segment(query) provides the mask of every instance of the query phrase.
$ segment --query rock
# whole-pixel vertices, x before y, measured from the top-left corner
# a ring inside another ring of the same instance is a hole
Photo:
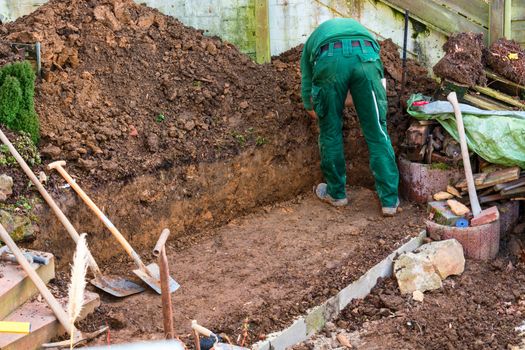
[[[453,195],[458,198],[462,198],[462,197],[459,191],[454,187],[450,185],[447,185],[447,192]]]
[[[336,337],[336,338],[340,344],[349,349],[353,348],[353,347],[349,340],[347,336],[342,333],[339,333]]]
[[[39,178],[40,183],[45,184],[47,183],[48,179],[47,174],[46,176],[45,172],[41,171],[39,173],[38,179]]]
[[[435,269],[432,263],[426,255],[409,252],[401,255],[394,263],[394,271],[400,290],[402,294],[410,294],[417,290],[422,291],[433,290],[441,288],[442,284],[441,278]]]
[[[239,107],[242,109],[244,109],[248,108],[249,105],[247,101],[243,101],[239,103]]]
[[[108,6],[105,6],[101,5],[103,6],[98,6],[94,9],[93,13],[95,17],[96,20],[102,23],[114,31],[119,31],[121,30],[121,26],[119,22],[115,16],[113,12]]]
[[[194,120],[189,120],[184,123],[183,128],[184,130],[189,131],[193,130],[195,128],[196,124]]]
[[[439,192],[433,195],[434,200],[439,201],[450,199],[454,197],[453,195],[447,192],[441,191],[443,192]]]
[[[48,144],[48,145],[43,148],[42,148],[40,152],[43,157],[54,159],[60,156],[62,151],[60,148],[51,144]]]
[[[79,160],[78,158],[78,162],[82,168],[87,169],[85,170],[90,170],[96,167],[98,162],[95,160],[88,159],[84,159],[80,158]]]
[[[470,209],[463,204],[457,201],[457,200],[450,199],[446,201],[449,207],[450,207],[452,212],[456,215],[460,216],[464,216],[469,213],[470,213]]]
[[[5,174],[1,174],[3,175],[0,175],[0,201],[4,201],[12,194],[13,180],[11,177]]]
[[[417,290],[412,293],[412,299],[419,302],[423,302],[424,298],[424,294],[421,291]]]
[[[6,230],[15,241],[23,241],[33,237],[35,232],[35,229],[30,219],[25,215],[17,215],[4,210],[0,210],[0,222]]]
[[[444,279],[451,275],[459,275],[464,272],[465,262],[463,248],[459,242],[455,239],[448,239],[448,240],[433,242],[422,246],[415,252],[425,255],[435,268],[436,272],[440,275],[441,279]]]
[[[131,136],[138,136],[138,132],[136,128],[134,127],[136,126],[130,125],[130,129],[129,134]]]
[[[147,149],[151,152],[155,152],[159,150],[159,145],[160,141],[158,136],[156,134],[152,133],[150,134],[149,134],[146,140],[146,145]]]

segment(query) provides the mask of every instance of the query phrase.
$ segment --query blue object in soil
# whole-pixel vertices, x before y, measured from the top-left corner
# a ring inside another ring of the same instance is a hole
[[[459,228],[466,228],[470,225],[469,224],[468,220],[464,218],[461,218],[457,220],[455,226]]]
[[[213,336],[209,336],[211,337],[200,337],[200,344],[201,350],[210,350],[213,346],[216,340],[217,339]],[[221,337],[217,335],[217,338],[220,343],[223,340],[222,337]]]

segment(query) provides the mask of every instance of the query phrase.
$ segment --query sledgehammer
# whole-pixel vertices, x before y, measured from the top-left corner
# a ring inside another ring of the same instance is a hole
[[[461,110],[458,102],[456,92],[452,92],[447,96],[447,100],[452,104],[455,116],[460,142],[463,164],[468,188],[468,192],[474,218],[471,221],[471,226],[478,226],[490,223],[499,219],[499,213],[498,208],[494,206],[484,210],[481,209],[477,195],[474,181],[466,139],[466,135],[463,122]]]

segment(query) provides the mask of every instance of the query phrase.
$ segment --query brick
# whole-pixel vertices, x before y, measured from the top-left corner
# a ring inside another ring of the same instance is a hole
[[[479,226],[493,222],[498,220],[499,218],[499,212],[498,208],[495,206],[488,209],[483,210],[482,212],[471,220],[471,226]]]

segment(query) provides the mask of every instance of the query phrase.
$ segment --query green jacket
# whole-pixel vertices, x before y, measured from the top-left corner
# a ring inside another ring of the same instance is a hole
[[[313,67],[320,47],[329,42],[349,38],[369,40],[377,45],[375,38],[365,27],[355,20],[348,18],[336,18],[324,22],[317,28],[314,31],[307,40],[304,46],[301,59],[302,87],[302,96],[304,107],[308,110],[312,110],[311,94]]]

